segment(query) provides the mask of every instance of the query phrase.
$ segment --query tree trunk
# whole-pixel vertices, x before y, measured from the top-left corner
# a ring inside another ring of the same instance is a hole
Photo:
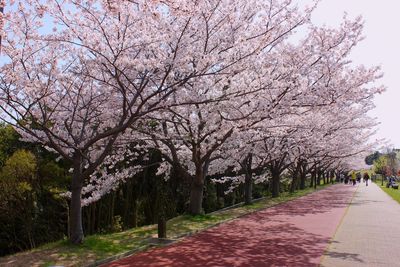
[[[292,180],[289,191],[291,192],[289,193],[294,193],[296,189],[298,186],[299,179],[301,168],[301,164],[303,163],[297,163],[296,167],[292,175]]]
[[[91,216],[92,215],[91,210],[91,205],[90,205],[85,208],[82,209],[83,215],[84,220],[83,220],[85,224],[84,223],[84,227],[85,229],[87,234],[92,234],[90,227],[91,223],[92,223]]]
[[[314,189],[318,188],[317,187],[318,177],[317,171],[314,171]]]
[[[272,197],[274,198],[279,197],[280,193],[280,173],[276,169],[272,168],[271,172],[272,176]]]
[[[300,177],[300,190],[304,190],[306,187],[306,174],[305,172],[301,172]]]
[[[335,176],[336,174],[336,182],[341,182],[341,172],[337,170]]]
[[[245,188],[244,192],[245,196],[245,205],[251,205],[252,203],[252,187],[253,183],[252,178],[252,154],[249,154],[247,158],[245,160]]]
[[[311,171],[311,177],[310,188],[313,188],[314,186],[315,178],[316,174],[315,176],[315,171]]]
[[[322,171],[319,170],[317,173],[317,178],[315,186],[315,189],[317,185],[320,186],[321,184],[321,179],[323,178],[322,175]]]
[[[132,182],[130,178],[126,184],[124,192],[124,199],[123,218],[124,228],[126,229],[130,227],[131,224],[130,219],[130,208],[133,202],[132,197],[132,190],[133,192]]]
[[[190,203],[189,210],[190,214],[195,215],[197,215],[202,214],[203,210],[202,209],[203,194],[204,186],[204,174],[203,170],[196,170],[196,172],[195,176],[192,181],[190,195]]]
[[[137,226],[138,228],[138,202],[136,198],[136,196],[133,201],[132,210],[133,215],[132,220],[132,226],[136,228]]]
[[[82,157],[77,151],[74,157],[73,167],[74,169],[73,171],[71,191],[71,197],[70,220],[70,242],[74,244],[82,244],[84,236],[83,232],[82,223],[82,212],[81,199],[82,183],[81,179],[82,173]]]
[[[330,175],[330,183],[333,184],[334,184],[335,180],[334,177],[335,179],[335,171],[333,170],[331,170]]]
[[[91,233],[94,233],[95,232],[96,216],[96,202],[91,205],[91,222],[90,229]]]
[[[102,219],[103,213],[102,214],[103,208],[103,204],[102,206],[99,202],[98,205],[98,210],[97,208],[98,212],[97,217],[98,218],[96,222],[96,231],[97,231],[102,227],[101,225],[103,221]]]
[[[115,200],[115,191],[112,191],[111,196],[111,203],[109,209],[109,219],[110,225],[111,225],[113,229],[115,224],[114,217]]]
[[[298,174],[296,171],[294,174],[293,172],[292,181],[290,185],[289,191],[290,193],[294,193],[297,186]]]
[[[250,173],[246,173],[245,178],[245,205],[251,205],[252,203],[252,174]]]
[[[67,201],[66,205],[67,211],[67,236],[70,241],[71,237],[70,230],[71,232],[70,225],[71,224],[70,221],[71,223],[70,216],[70,202]]]
[[[306,175],[307,175],[306,171],[307,165],[303,163],[303,164],[300,170],[300,189],[303,190],[306,188]]]

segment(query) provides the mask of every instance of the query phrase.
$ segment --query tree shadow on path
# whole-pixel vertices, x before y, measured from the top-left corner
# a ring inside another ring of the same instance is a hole
[[[341,259],[345,261],[356,262],[360,263],[364,263],[365,262],[361,259],[361,255],[359,254],[352,253],[336,252],[326,252],[325,255],[330,257],[332,258]]]
[[[234,266],[289,266],[304,267],[317,266],[350,200],[354,190],[344,186],[338,185],[302,198],[248,215],[202,232],[167,247],[152,249],[112,263],[107,266]]]

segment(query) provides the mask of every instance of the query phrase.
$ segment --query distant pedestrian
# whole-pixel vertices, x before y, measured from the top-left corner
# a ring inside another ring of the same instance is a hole
[[[356,175],[355,171],[352,171],[351,174],[351,178],[353,186],[356,185]]]
[[[366,186],[368,186],[368,181],[370,178],[369,174],[366,172],[365,171],[364,176],[363,178],[366,183]]]
[[[357,172],[356,175],[356,179],[359,184],[361,181],[361,176],[362,176],[360,172]]]

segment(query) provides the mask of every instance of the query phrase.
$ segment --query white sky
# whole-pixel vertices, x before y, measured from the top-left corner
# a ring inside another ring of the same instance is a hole
[[[351,19],[361,14],[365,22],[364,29],[364,35],[367,38],[355,48],[350,58],[356,63],[365,64],[366,66],[381,65],[385,74],[381,82],[387,87],[387,91],[375,99],[376,109],[370,114],[378,119],[381,123],[377,134],[377,138],[386,138],[395,148],[400,148],[400,122],[399,118],[400,110],[400,90],[398,87],[400,83],[400,0],[322,0],[312,17],[312,21],[316,24],[321,25],[334,26],[339,25],[345,11]]]

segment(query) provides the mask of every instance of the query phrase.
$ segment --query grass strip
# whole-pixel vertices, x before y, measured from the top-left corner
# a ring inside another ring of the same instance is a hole
[[[399,203],[400,203],[400,191],[399,189],[387,188],[386,185],[386,181],[383,186],[381,183],[381,181],[376,181],[376,185],[379,187],[386,193],[396,201]]]

